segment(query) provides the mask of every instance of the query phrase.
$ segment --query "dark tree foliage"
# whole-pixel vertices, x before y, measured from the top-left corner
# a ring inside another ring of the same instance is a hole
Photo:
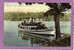
[[[23,3],[19,2],[18,1],[19,5],[20,5]]]
[[[27,5],[32,5],[32,3],[24,3]]]
[[[63,16],[63,13],[60,13],[66,11],[71,8],[70,4],[68,3],[46,3],[46,5],[47,5],[51,8],[53,8],[49,10],[44,14],[45,16],[57,14],[58,15],[62,14]],[[52,13],[51,14],[51,12],[52,12]]]

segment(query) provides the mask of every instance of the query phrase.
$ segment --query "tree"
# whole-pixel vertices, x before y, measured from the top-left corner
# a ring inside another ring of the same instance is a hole
[[[56,38],[57,39],[62,36],[59,35],[61,34],[60,29],[60,16],[64,16],[64,12],[63,14],[62,12],[66,11],[71,8],[70,4],[68,3],[47,3],[45,4],[52,8],[53,9],[48,10],[45,14],[44,12],[44,16],[53,15],[54,16],[55,26]]]
[[[48,5],[51,9],[44,13],[43,15],[45,16],[49,16],[50,15],[54,17],[55,27],[56,39],[60,38],[61,37],[60,34],[61,34],[60,29],[60,16],[63,16],[65,14],[61,12],[64,12],[71,8],[70,4],[68,3],[46,3],[46,5]],[[27,5],[31,5],[36,3],[24,3]],[[39,4],[44,4],[41,2],[39,2]],[[21,5],[20,1],[19,4]]]

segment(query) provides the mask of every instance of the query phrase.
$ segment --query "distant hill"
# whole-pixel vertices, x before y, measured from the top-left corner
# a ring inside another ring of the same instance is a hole
[[[41,19],[45,18],[49,20],[50,21],[54,20],[53,19],[53,16],[45,17],[47,16],[43,17],[42,14],[43,16],[43,12],[37,13],[22,13],[16,12],[18,13],[14,12],[5,12],[4,15],[4,20],[5,20],[18,21],[20,21],[25,18],[31,18],[29,17],[38,18],[43,18]],[[70,13],[66,15],[61,18],[62,22],[63,20],[66,21],[70,21],[71,19],[71,14]]]

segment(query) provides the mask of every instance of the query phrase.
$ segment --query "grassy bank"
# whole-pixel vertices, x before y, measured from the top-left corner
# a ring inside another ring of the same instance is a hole
[[[70,35],[69,37],[62,39],[62,38],[57,41],[58,40],[51,41],[53,42],[49,42],[46,44],[41,44],[41,46],[54,46],[59,47],[57,46],[61,47],[65,47],[70,46]]]

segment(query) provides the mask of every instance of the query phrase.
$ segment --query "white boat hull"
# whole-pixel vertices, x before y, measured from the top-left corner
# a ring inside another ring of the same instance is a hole
[[[49,31],[41,30],[33,30],[21,29],[19,28],[18,30],[23,32],[30,33],[41,34],[50,34],[55,35],[55,30],[51,31],[47,30]]]

